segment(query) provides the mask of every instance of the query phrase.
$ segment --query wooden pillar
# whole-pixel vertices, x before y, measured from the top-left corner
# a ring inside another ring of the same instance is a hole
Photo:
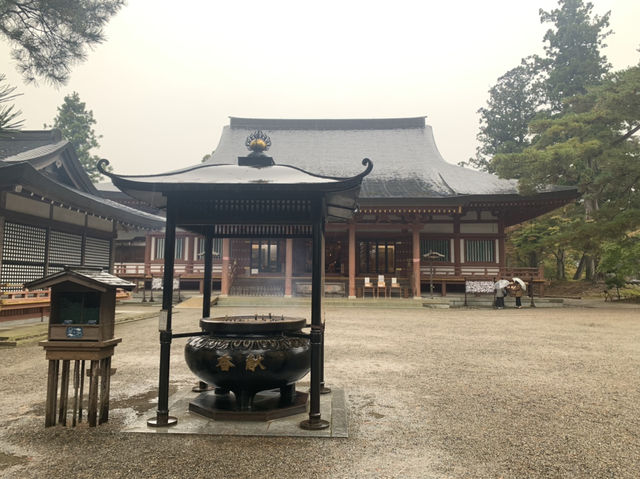
[[[60,392],[59,415],[58,422],[64,426],[66,426],[66,421],[68,405],[69,372],[70,370],[70,360],[62,360],[62,368],[60,384]]]
[[[81,359],[80,364],[81,365],[79,375],[79,395],[78,418],[78,423],[82,422],[83,401],[84,391],[85,371],[85,367],[86,361]]]
[[[453,240],[454,263],[454,272],[457,277],[461,276],[461,256],[460,233],[460,215],[455,215],[454,218]]]
[[[145,238],[145,245],[144,268],[144,273],[145,277],[151,274],[150,264],[151,260],[151,255],[152,243],[154,240],[154,236],[147,234]]]
[[[196,245],[196,239],[193,235],[185,236],[187,247],[187,252],[188,252],[186,260],[187,262],[185,269],[186,273],[194,273],[194,264],[196,260],[197,256]]]
[[[349,288],[348,299],[356,299],[356,226],[354,221],[350,221],[348,227],[348,253],[349,261],[348,265],[349,271]]]
[[[286,238],[285,259],[285,290],[284,295],[287,299],[292,297],[292,287],[293,265],[293,238]]]
[[[176,425],[178,419],[169,416],[168,404],[170,364],[170,355],[172,336],[171,324],[172,316],[172,290],[174,271],[176,224],[177,220],[175,206],[169,197],[167,208],[165,232],[162,309],[160,313],[159,329],[160,335],[160,359],[157,415],[147,421],[148,426],[156,427]]]
[[[75,360],[74,363],[73,379],[74,395],[73,407],[72,426],[75,427],[77,422],[79,402],[80,375],[80,360]]]
[[[45,406],[45,427],[55,426],[56,422],[56,406],[57,400],[58,380],[59,360],[49,360],[46,403]]]
[[[89,426],[94,428],[97,424],[97,416],[98,394],[99,360],[91,360],[90,365],[90,378],[89,385],[88,408],[87,414]]]
[[[101,376],[100,381],[100,395],[99,412],[98,425],[108,421],[109,411],[110,378],[111,372],[111,357],[109,356],[100,360],[100,372]]]
[[[226,297],[229,295],[230,287],[230,259],[230,239],[225,237],[222,241],[222,260],[221,283],[221,297]]]
[[[421,299],[421,289],[420,278],[421,274],[420,267],[420,234],[421,224],[414,224],[412,228],[412,258],[413,290],[413,295],[414,299]]]

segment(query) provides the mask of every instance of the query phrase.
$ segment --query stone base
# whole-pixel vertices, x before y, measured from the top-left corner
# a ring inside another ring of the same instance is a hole
[[[274,389],[257,393],[253,400],[251,411],[236,411],[236,402],[233,394],[217,395],[212,392],[204,392],[189,403],[189,411],[217,420],[258,421],[268,421],[306,412],[308,393],[296,392],[295,398],[290,405],[281,405],[280,389]]]

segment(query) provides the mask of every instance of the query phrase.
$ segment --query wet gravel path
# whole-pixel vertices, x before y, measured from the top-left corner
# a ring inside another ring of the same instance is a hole
[[[146,320],[118,325],[115,332],[124,339],[114,355],[110,422],[98,428],[43,428],[46,375],[44,352],[35,344],[0,351],[0,478],[172,478],[176,477],[277,478],[638,478],[640,474],[640,309],[607,307],[521,310],[382,310],[347,308],[327,310],[326,383],[345,389],[349,403],[349,439],[174,436],[120,433],[136,415],[149,409],[154,401],[158,367],[157,320]],[[172,349],[171,391],[191,387],[194,381],[182,358],[183,340],[176,340]],[[182,309],[174,318],[174,331],[196,330],[198,310]],[[217,308],[216,314],[252,314],[253,310]],[[283,314],[308,316],[308,310],[287,308]]]

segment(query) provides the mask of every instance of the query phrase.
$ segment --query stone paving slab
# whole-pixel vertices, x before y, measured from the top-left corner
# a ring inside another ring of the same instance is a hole
[[[196,393],[189,391],[180,391],[169,398],[169,406],[170,415],[175,417],[179,420],[175,426],[167,427],[147,427],[147,419],[156,416],[156,409],[154,408],[139,416],[135,422],[122,432],[153,434],[180,434],[226,436],[256,436],[301,437],[348,438],[348,419],[346,397],[343,389],[333,389],[331,393],[321,395],[320,408],[322,419],[329,421],[329,428],[322,430],[305,430],[299,427],[300,422],[308,418],[308,412],[287,417],[268,421],[248,421],[214,420],[189,411],[189,402],[196,397]]]

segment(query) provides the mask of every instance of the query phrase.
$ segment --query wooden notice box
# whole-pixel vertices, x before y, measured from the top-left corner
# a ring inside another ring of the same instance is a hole
[[[88,409],[87,413],[89,425],[94,426],[108,420],[111,361],[115,347],[122,339],[114,337],[116,294],[116,288],[133,289],[135,285],[101,270],[82,268],[68,268],[63,271],[26,284],[28,288],[51,288],[51,311],[49,321],[48,339],[39,343],[45,350],[49,366],[45,420],[45,426],[56,425],[56,409],[59,423],[66,425],[71,373],[73,381],[73,426],[82,421],[85,361],[91,361],[85,373],[89,376]],[[72,360],[74,367],[70,370]]]

